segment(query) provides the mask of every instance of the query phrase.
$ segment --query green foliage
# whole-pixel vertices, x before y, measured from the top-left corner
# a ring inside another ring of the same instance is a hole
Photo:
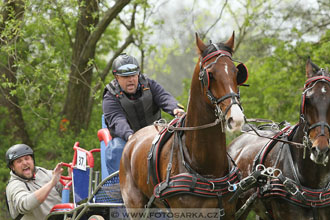
[[[264,39],[272,46],[270,55],[262,57],[251,57],[246,64],[249,69],[249,78],[248,83],[251,87],[242,87],[241,92],[242,102],[245,109],[245,113],[248,118],[264,118],[271,119],[275,121],[281,121],[285,120],[292,123],[298,122],[299,118],[300,98],[303,86],[306,79],[305,72],[305,63],[310,56],[312,61],[320,66],[325,68],[329,62],[328,55],[329,57],[328,43],[322,44],[316,44],[300,41],[294,46],[289,42],[282,41],[277,39]]]
[[[32,0],[25,2],[24,20],[10,20],[1,31],[1,40],[5,43],[0,46],[0,64],[6,64],[8,55],[13,55],[16,59],[13,66],[17,69],[16,82],[10,82],[1,72],[1,89],[10,89],[10,96],[17,96],[29,134],[34,145],[37,165],[52,169],[58,161],[71,162],[73,154],[73,146],[76,141],[80,141],[80,146],[88,150],[98,147],[97,131],[101,128],[102,100],[103,86],[113,78],[112,74],[108,75],[105,82],[101,82],[100,77],[110,57],[120,46],[119,42],[124,41],[124,34],[122,22],[118,20],[114,22],[107,28],[97,45],[95,60],[90,60],[90,65],[94,64],[97,74],[93,76],[92,88],[98,83],[102,84],[101,89],[93,91],[94,105],[88,129],[82,130],[80,134],[76,135],[69,129],[68,124],[60,115],[64,104],[69,74],[72,68],[71,63],[74,39],[80,7],[85,1],[78,2],[73,0],[59,0],[54,4],[48,1]],[[305,79],[305,65],[307,58],[311,57],[312,61],[321,67],[330,67],[330,29],[326,32],[316,44],[302,39],[303,32],[297,28],[293,28],[290,33],[293,37],[280,40],[280,33],[267,37],[258,35],[246,38],[241,43],[239,49],[235,55],[245,62],[250,72],[248,83],[251,87],[240,87],[241,99],[247,118],[265,118],[280,122],[286,120],[295,124],[299,118],[300,97]],[[145,19],[150,15],[136,17],[141,20],[131,32],[136,39],[137,47],[150,55],[145,68],[146,72],[171,91],[183,90],[176,95],[179,102],[187,108],[191,78],[197,59],[193,34],[189,33],[208,28],[204,21],[211,21],[208,10],[203,9],[195,19],[195,26],[183,26],[190,19],[186,10],[180,10],[184,16],[181,20],[177,20],[175,24],[178,28],[171,38],[167,39],[167,45],[159,48],[154,46],[150,36],[156,31],[148,25]],[[12,127],[9,118],[9,112],[4,106],[0,106],[0,156],[4,159],[6,150],[12,145],[20,141],[14,135],[18,128]],[[265,30],[272,27],[264,22],[258,26],[254,21],[261,10],[261,1],[247,1],[247,7],[251,6],[253,10],[250,15],[246,15],[242,20],[246,29],[256,26],[256,30]],[[4,160],[0,160],[0,191],[4,192],[9,176]],[[152,8],[147,0],[136,0],[125,9],[125,15],[129,15],[132,10],[133,3],[139,4],[140,9],[146,10]],[[0,219],[7,219],[4,202],[3,195],[0,195]],[[267,9],[261,18],[273,19],[276,13]],[[100,17],[110,7],[108,2],[102,2],[100,9]],[[167,20],[157,19],[149,23],[163,27]],[[121,20],[129,24],[131,16],[121,16]],[[173,117],[167,114],[161,114],[169,122]],[[255,214],[250,213],[249,219],[253,219]],[[0,6],[3,10],[4,3],[0,2]],[[1,13],[0,24],[4,21]],[[229,136],[228,143],[233,137]],[[95,164],[100,164],[98,159]],[[217,17],[212,14],[211,18]]]

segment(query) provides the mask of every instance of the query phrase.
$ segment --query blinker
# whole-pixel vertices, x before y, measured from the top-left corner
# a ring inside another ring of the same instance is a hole
[[[248,77],[248,70],[246,66],[242,63],[241,63],[236,66],[237,70],[238,68],[237,79],[237,85],[241,85],[247,81]]]

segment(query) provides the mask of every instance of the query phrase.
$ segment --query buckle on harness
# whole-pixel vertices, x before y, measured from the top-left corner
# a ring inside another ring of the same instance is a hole
[[[220,217],[226,216],[225,215],[225,211],[222,207],[220,210],[219,208],[219,213]]]
[[[283,183],[283,184],[288,191],[288,192],[294,196],[299,192],[299,188],[294,184],[294,182],[287,178]]]
[[[168,183],[166,182],[162,182],[156,186],[156,190],[154,192],[155,195],[159,197],[164,190],[168,187]]]
[[[232,184],[228,181],[227,180],[228,186],[228,190],[229,192],[233,192],[237,190],[237,184]]]
[[[213,192],[215,190],[215,186],[214,182],[211,181],[210,184],[211,182],[212,187],[210,191],[211,192]]]
[[[147,160],[151,160],[152,156],[152,152],[150,151],[147,157]]]
[[[257,182],[257,179],[253,176],[249,176],[245,178],[238,183],[240,184],[238,184],[241,189],[241,190],[245,191],[246,190],[252,185]]]

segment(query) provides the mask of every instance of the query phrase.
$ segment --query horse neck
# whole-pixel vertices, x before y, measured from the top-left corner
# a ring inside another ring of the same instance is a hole
[[[228,173],[228,161],[226,151],[226,138],[225,133],[221,131],[221,125],[217,125],[209,128],[190,131],[185,131],[185,142],[186,150],[185,154],[187,162],[199,173],[206,176],[221,177]],[[214,109],[204,101],[202,95],[191,90],[190,98],[187,113],[185,125],[187,127],[194,127],[211,123],[215,121],[215,116]]]
[[[304,160],[304,148],[298,148],[292,145],[290,145],[294,165],[299,177],[299,179],[302,185],[311,188],[321,188],[325,187],[326,183],[330,181],[330,167],[329,163],[325,166],[314,163],[310,158],[310,151],[306,148],[306,155]],[[294,142],[303,143],[304,130],[304,126],[300,123],[296,132],[293,137],[292,141]]]

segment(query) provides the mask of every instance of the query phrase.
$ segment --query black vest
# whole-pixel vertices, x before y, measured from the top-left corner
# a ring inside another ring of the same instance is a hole
[[[108,84],[107,84],[105,89],[104,94],[108,91],[110,91],[110,93],[118,98],[127,118],[132,130],[135,132],[140,129],[149,125],[153,124],[153,122],[161,118],[161,112],[159,107],[154,103],[151,91],[147,80],[144,75],[141,74],[139,77],[139,80],[141,92],[141,96],[134,100],[129,99],[123,91],[121,90],[117,80],[113,80]],[[111,128],[109,128],[110,132],[111,134]]]

